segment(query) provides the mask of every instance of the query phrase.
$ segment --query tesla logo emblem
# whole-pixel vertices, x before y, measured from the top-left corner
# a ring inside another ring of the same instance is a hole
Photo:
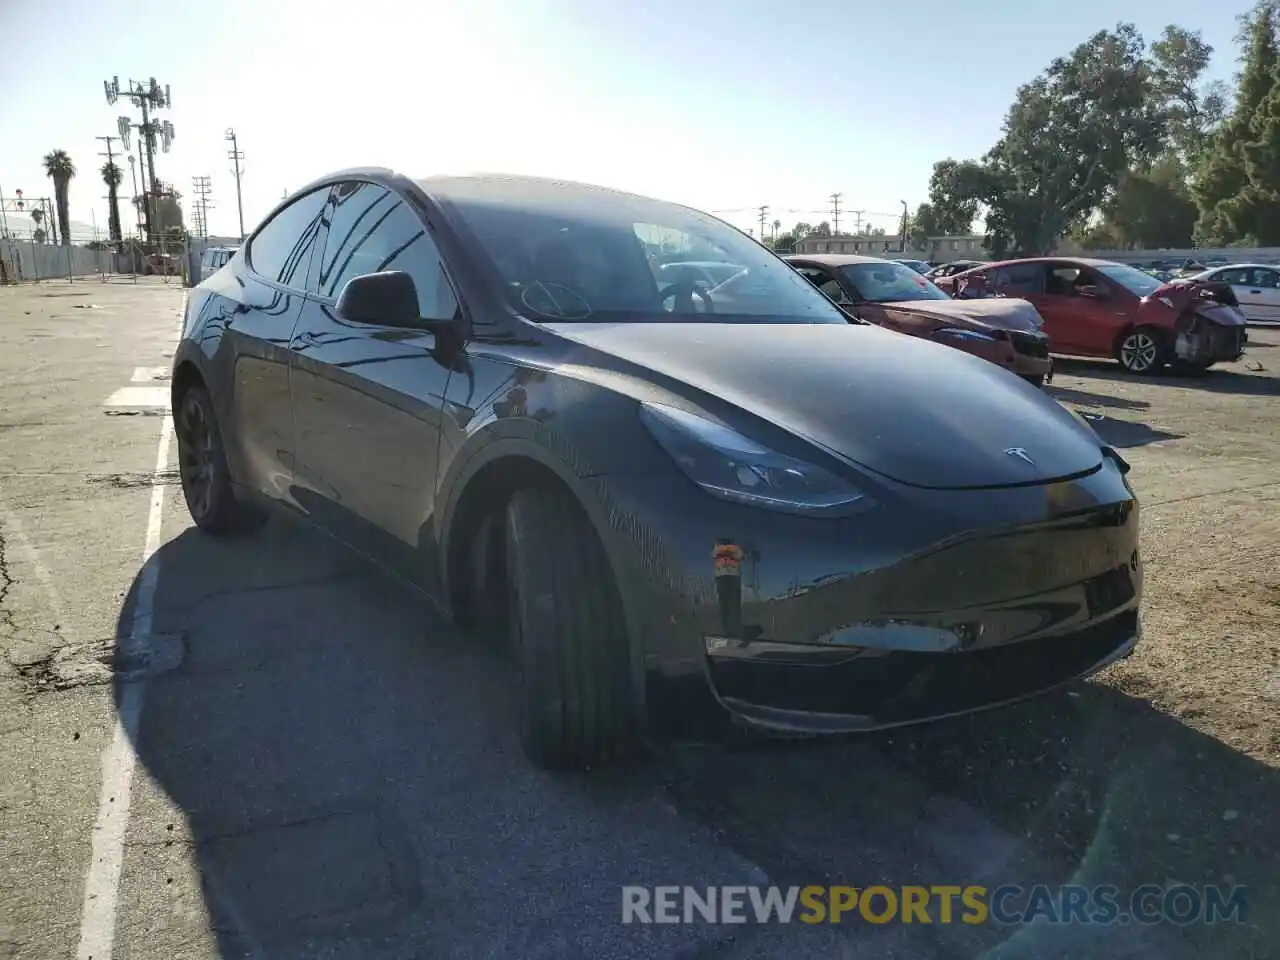
[[[1022,459],[1029,464],[1034,465],[1034,462],[1025,449],[1018,447],[1011,447],[1004,450],[1005,454],[1014,457]]]

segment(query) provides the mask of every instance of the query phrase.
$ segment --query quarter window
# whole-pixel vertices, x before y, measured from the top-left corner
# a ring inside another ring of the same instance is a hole
[[[386,271],[404,271],[414,279],[419,299],[419,308],[424,319],[451,319],[458,312],[458,305],[444,272],[438,250],[420,216],[394,191],[376,184],[352,181],[339,184],[334,190],[328,236],[319,269],[318,292],[323,297],[337,298],[346,282],[357,276]]]
[[[249,242],[247,256],[250,267],[259,275],[289,287],[305,290],[311,257],[329,191],[326,187],[303,195],[278,212],[260,228]]]

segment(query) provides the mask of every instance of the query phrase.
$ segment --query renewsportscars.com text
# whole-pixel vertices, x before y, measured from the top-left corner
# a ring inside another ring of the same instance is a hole
[[[927,885],[851,887],[814,885],[802,887],[723,886],[698,888],[685,886],[622,887],[622,922],[647,924],[834,923],[948,923],[1016,925],[1035,921],[1062,924],[1245,923],[1246,890],[1242,887],[1143,884],[1126,894],[1113,885],[1064,885],[1056,888],[1044,884],[1027,886]]]

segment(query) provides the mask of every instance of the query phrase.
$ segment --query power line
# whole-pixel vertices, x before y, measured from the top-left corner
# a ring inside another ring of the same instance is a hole
[[[244,153],[239,149],[236,134],[233,128],[227,128],[224,139],[231,144],[231,149],[228,153],[228,158],[233,160],[239,228],[241,242],[244,242],[245,235],[241,186],[241,179],[243,172],[241,162],[244,158]]]
[[[211,179],[208,175],[192,176],[192,185],[196,200],[193,211],[196,222],[196,234],[206,239],[208,235],[208,208],[212,205],[209,199],[212,193]]]
[[[109,193],[106,198],[109,205],[109,216],[108,225],[109,239],[116,244],[117,253],[123,253],[122,227],[119,219],[118,185],[109,186]],[[122,182],[122,170],[115,165],[112,143],[120,139],[119,137],[105,136],[95,137],[104,142],[106,147],[105,151],[97,155],[106,157],[108,166],[114,169],[119,175]]]

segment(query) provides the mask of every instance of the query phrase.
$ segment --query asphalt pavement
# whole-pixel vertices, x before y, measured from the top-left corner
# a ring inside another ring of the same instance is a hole
[[[597,957],[1025,957],[1199,955],[1207,942],[1200,932],[1168,926],[897,924],[622,924],[622,886],[951,884],[1169,882],[1151,847],[1165,841],[1146,811],[1179,789],[1172,770],[1150,764],[1158,749],[1188,756],[1222,748],[1133,700],[1091,683],[1020,707],[901,733],[818,743],[689,743],[661,748],[624,767],[556,776],[531,769],[516,742],[511,673],[499,658],[446,626],[417,594],[309,531],[275,520],[253,536],[218,542],[191,529],[176,478],[163,397],[184,294],[175,283],[89,280],[0,289],[0,846],[0,957],[188,958]]]

